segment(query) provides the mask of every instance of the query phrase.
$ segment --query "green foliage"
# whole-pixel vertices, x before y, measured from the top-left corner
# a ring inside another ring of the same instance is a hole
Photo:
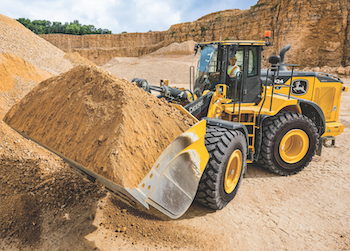
[[[24,18],[20,18],[16,20],[25,26],[36,34],[50,34],[57,33],[77,35],[94,34],[111,34],[110,30],[98,28],[97,30],[93,25],[81,25],[77,19],[72,22],[63,24],[63,26],[61,22],[53,22],[51,25],[51,22],[46,20],[36,20],[32,21]]]
[[[229,37],[225,37],[224,41],[225,41],[229,40]]]
[[[207,29],[203,26],[201,26],[201,32],[204,33]]]

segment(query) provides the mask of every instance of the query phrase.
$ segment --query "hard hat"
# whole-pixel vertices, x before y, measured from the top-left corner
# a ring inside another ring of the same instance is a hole
[[[230,59],[233,59],[237,60],[237,57],[235,56]]]

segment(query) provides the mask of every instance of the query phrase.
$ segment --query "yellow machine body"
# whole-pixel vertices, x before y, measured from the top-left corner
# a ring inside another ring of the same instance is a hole
[[[344,88],[342,83],[338,81],[330,82],[321,82],[320,79],[315,76],[293,76],[292,80],[294,84],[295,83],[307,83],[307,89],[304,94],[296,95],[291,92],[291,96],[301,99],[304,99],[312,101],[319,105],[322,110],[323,111],[326,123],[326,129],[324,133],[321,137],[332,136],[336,136],[342,133],[344,129],[344,125],[339,122],[339,109],[341,100],[341,96],[342,92],[346,92],[348,88]],[[289,79],[282,85],[275,85],[275,93],[281,93],[287,95],[289,94],[289,88],[287,87],[291,85],[291,79]]]

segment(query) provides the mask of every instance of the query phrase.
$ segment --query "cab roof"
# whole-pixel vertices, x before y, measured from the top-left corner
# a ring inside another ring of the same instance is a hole
[[[246,40],[224,40],[226,41],[222,41],[204,42],[199,43],[196,45],[205,45],[216,44],[227,45],[236,44],[239,46],[268,46],[272,44],[269,42],[264,41]]]

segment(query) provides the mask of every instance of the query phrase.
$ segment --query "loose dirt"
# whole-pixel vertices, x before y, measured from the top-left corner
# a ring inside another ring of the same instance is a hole
[[[53,75],[41,69],[36,67],[23,59],[13,54],[0,54],[0,82],[2,83],[0,86],[0,92],[4,92],[8,91],[13,88],[14,83],[15,84],[16,80],[19,81],[18,77],[24,79],[27,81],[33,81],[40,82],[52,76]]]
[[[195,123],[191,119],[184,117],[180,112],[165,101],[160,100],[129,82],[115,77],[95,67],[85,66],[79,66],[57,77],[51,78],[41,83],[35,88],[17,105],[12,108],[6,116],[4,120],[7,124],[90,169],[124,187],[136,187],[147,174],[161,153],[175,138]]]
[[[15,20],[0,14],[0,53],[9,53],[19,55],[23,59],[36,67],[55,75],[62,73],[73,67],[69,60],[64,59],[65,53],[45,40],[36,35]]]

